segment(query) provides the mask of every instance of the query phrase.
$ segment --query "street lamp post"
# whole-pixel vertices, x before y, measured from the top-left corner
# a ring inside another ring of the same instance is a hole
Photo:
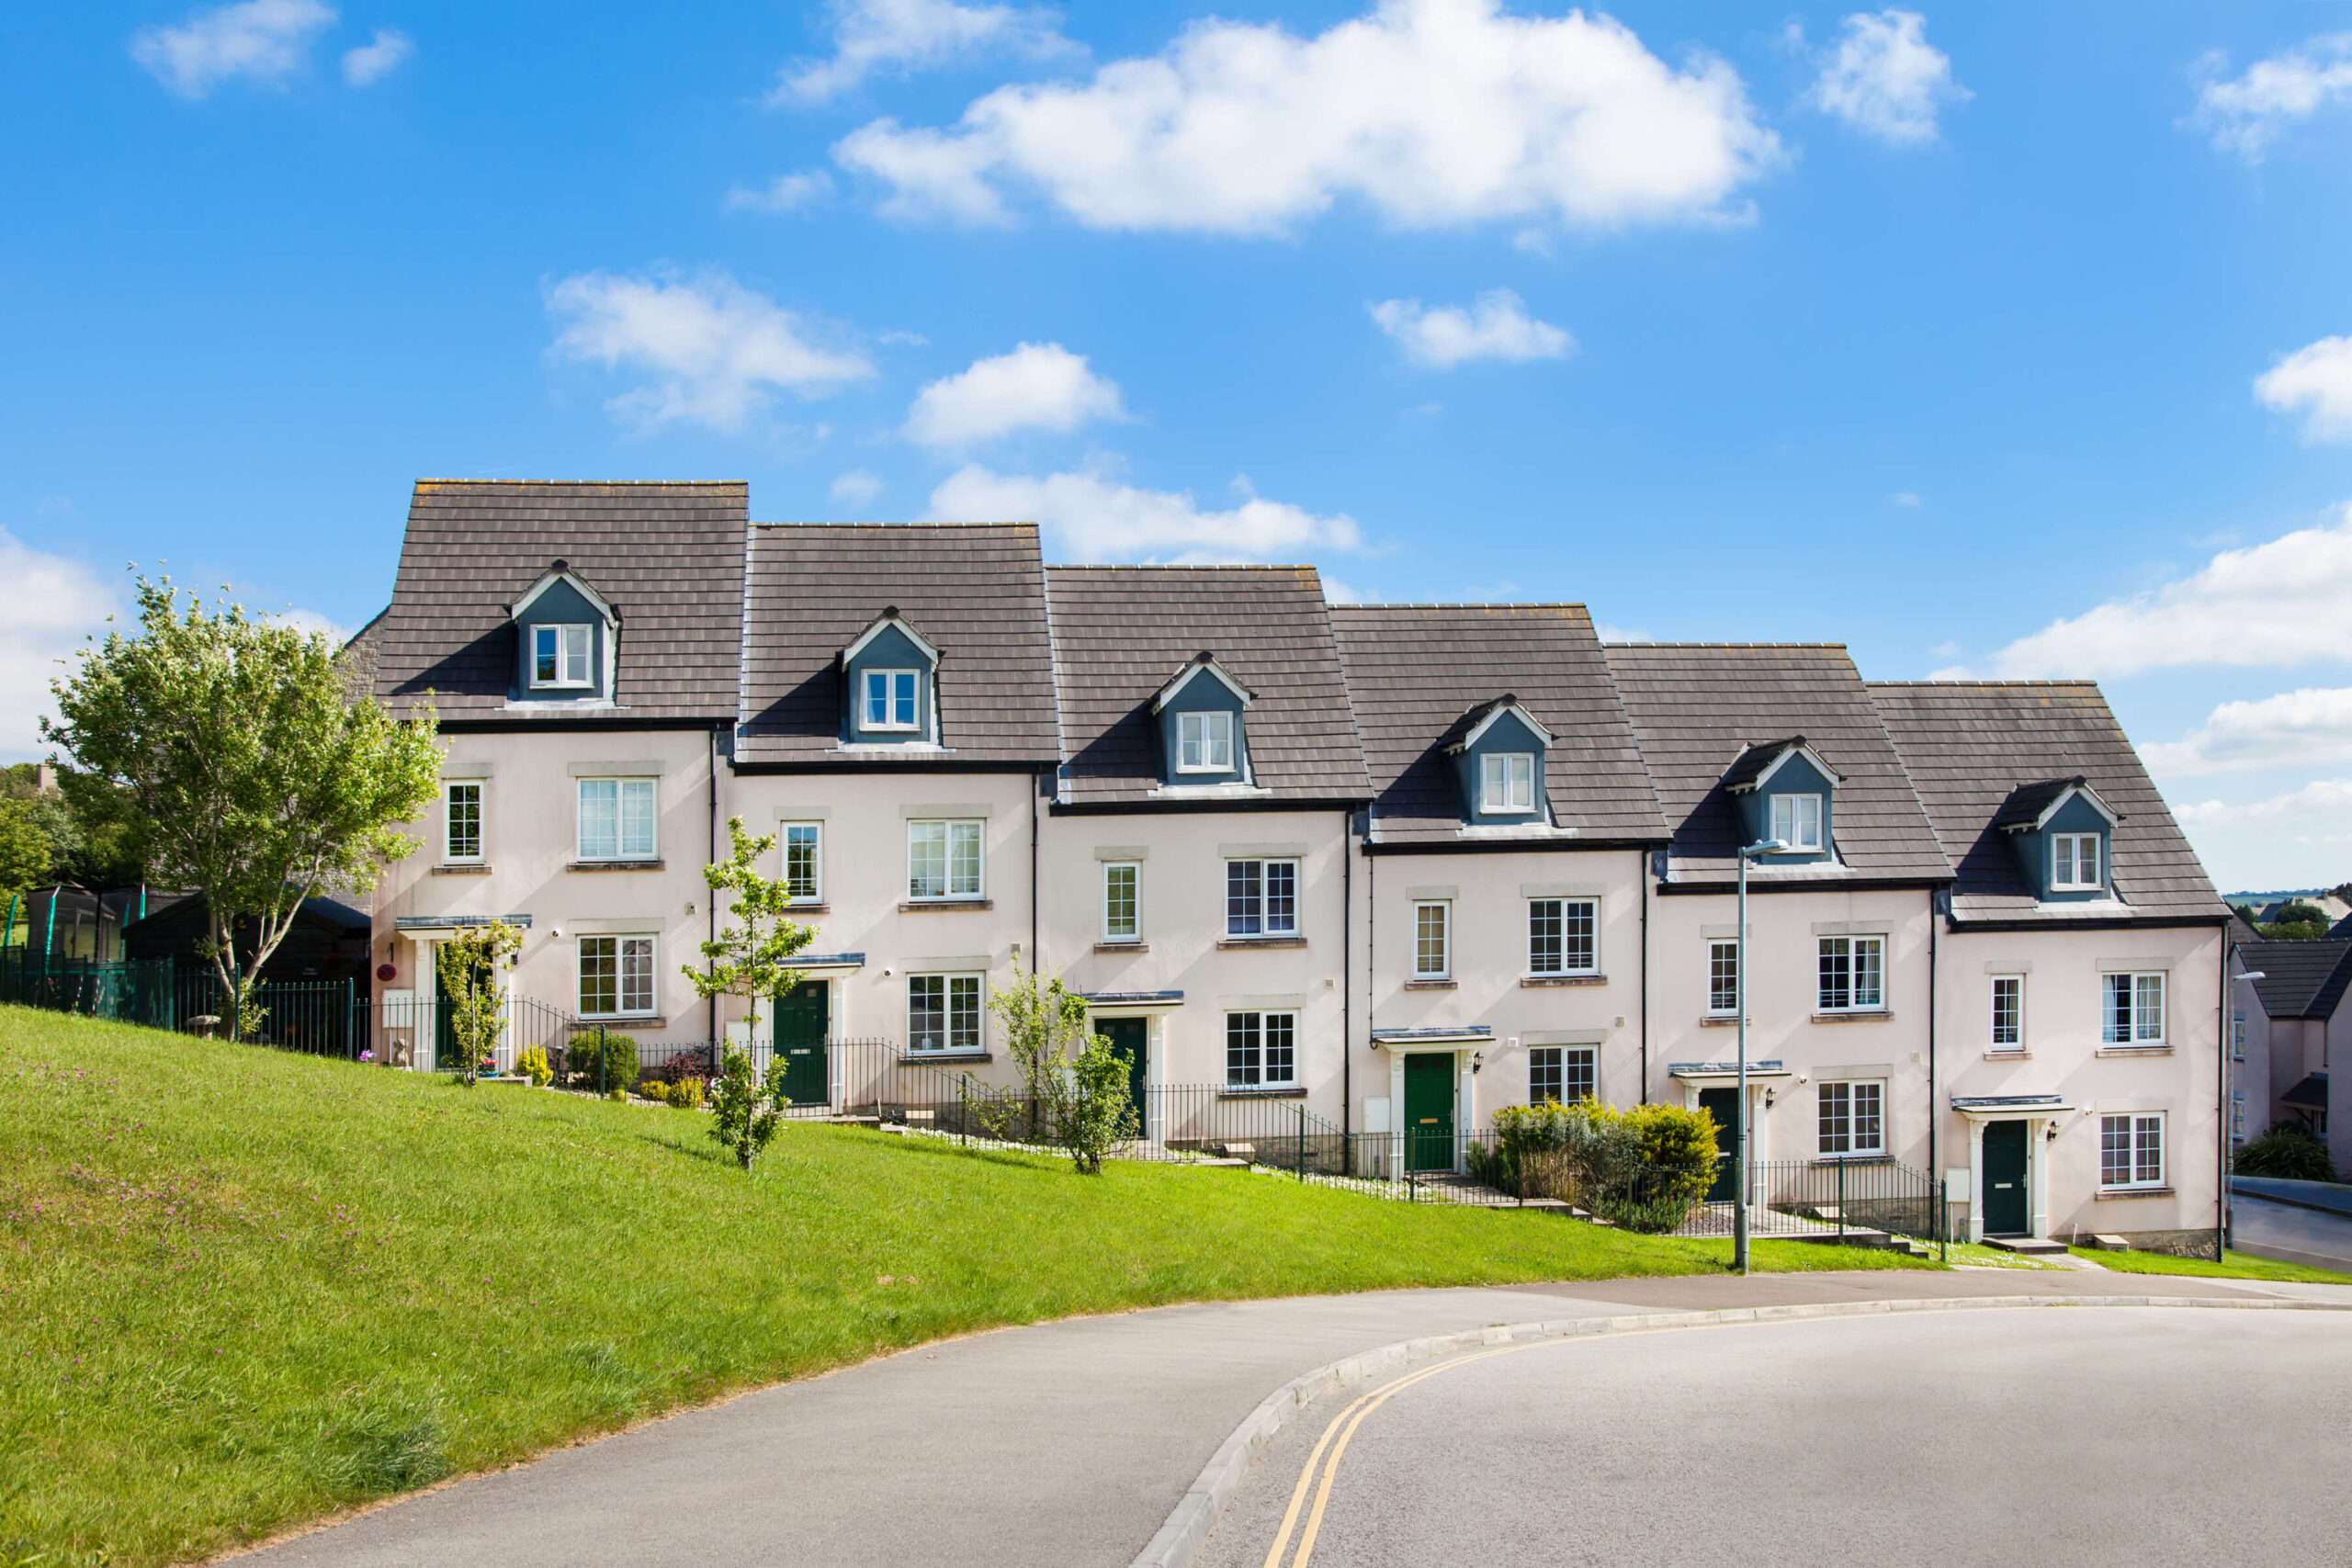
[[[1735,1151],[1738,1183],[1735,1197],[1735,1265],[1743,1276],[1749,1274],[1750,1254],[1747,1208],[1752,1179],[1748,1122],[1747,1030],[1747,873],[1751,857],[1786,851],[1785,840],[1770,839],[1740,848],[1737,854],[1737,919],[1736,935],[1736,1045],[1737,1089],[1735,1108]]]

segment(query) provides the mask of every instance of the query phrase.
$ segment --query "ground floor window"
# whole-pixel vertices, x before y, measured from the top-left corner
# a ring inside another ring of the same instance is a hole
[[[915,1052],[978,1052],[981,1045],[980,976],[974,975],[917,975],[909,976],[909,1050]]]
[[[578,941],[579,1010],[583,1017],[648,1015],[654,1011],[655,936],[583,936]]]
[[[1227,1080],[1229,1088],[1288,1087],[1295,1083],[1295,1052],[1296,1013],[1284,1011],[1235,1011],[1227,1013]]]
[[[1538,1047],[1530,1051],[1530,1104],[1569,1103],[1597,1098],[1597,1051],[1588,1048]]]
[[[2140,1113],[2101,1116],[2101,1187],[2109,1189],[2163,1186],[2165,1180],[2163,1113]]]
[[[1883,1081],[1875,1080],[1825,1082],[1818,1089],[1818,1148],[1821,1156],[1882,1156],[1885,1151],[1883,1122]]]

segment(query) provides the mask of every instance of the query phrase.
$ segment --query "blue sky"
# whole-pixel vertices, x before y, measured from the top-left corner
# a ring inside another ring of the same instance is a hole
[[[428,6],[416,0],[252,0],[230,6],[36,7],[16,17],[0,67],[1,576],[17,584],[0,645],[0,755],[28,756],[49,664],[119,602],[127,561],[352,628],[385,601],[415,477],[746,478],[760,518],[1036,516],[1057,559],[1310,559],[1344,595],[1385,599],[1577,599],[1623,637],[1847,641],[1866,675],[2097,676],[2225,887],[2352,878],[2352,5],[1742,10],[1635,4],[1584,14],[1448,0],[1385,5],[1019,6],[899,0],[806,6]]]

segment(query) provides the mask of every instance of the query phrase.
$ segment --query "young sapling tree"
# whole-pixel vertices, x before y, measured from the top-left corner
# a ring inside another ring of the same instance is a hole
[[[731,851],[728,860],[706,866],[705,876],[713,897],[730,896],[725,924],[715,938],[701,944],[707,970],[683,970],[699,997],[741,996],[746,999],[746,1038],[755,1040],[761,1001],[799,984],[802,974],[789,961],[813,940],[817,928],[789,919],[790,892],[784,879],[765,876],[761,869],[775,848],[776,837],[747,835],[741,817],[729,819]],[[782,1122],[786,1091],[782,1056],[773,1058],[763,1082],[756,1078],[751,1053],[730,1043],[723,1046],[720,1073],[713,1086],[713,1139],[734,1155],[746,1172],[775,1136]]]

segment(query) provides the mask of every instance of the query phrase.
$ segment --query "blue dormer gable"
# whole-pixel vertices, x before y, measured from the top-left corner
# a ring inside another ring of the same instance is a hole
[[[842,738],[844,745],[938,745],[940,734],[936,697],[939,649],[902,618],[897,606],[889,606],[841,654],[845,707]]]
[[[1790,847],[1766,859],[1772,864],[1827,863],[1835,855],[1834,795],[1842,778],[1800,735],[1747,747],[1724,776],[1723,785],[1736,802],[1743,844],[1778,839]]]
[[[1254,694],[1216,661],[1212,652],[1202,651],[1156,693],[1152,705],[1160,748],[1160,781],[1163,787],[1199,787],[1247,784],[1251,781],[1245,714]]]
[[[1464,715],[1463,737],[1444,748],[1453,758],[1465,823],[1471,826],[1550,826],[1545,763],[1553,735],[1509,693]]]
[[[2085,902],[2112,898],[2112,831],[2120,819],[2080,776],[2021,785],[2013,790],[1995,817],[1994,826],[2009,836],[2023,881],[2039,902]]]
[[[567,562],[559,558],[508,610],[516,633],[509,700],[515,703],[560,703],[610,702],[616,671],[618,615],[609,602],[570,569]]]

